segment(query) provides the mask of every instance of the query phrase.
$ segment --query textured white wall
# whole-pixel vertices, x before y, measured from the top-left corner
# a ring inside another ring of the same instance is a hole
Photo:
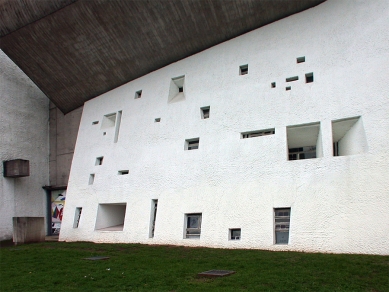
[[[0,240],[12,239],[12,216],[46,217],[46,196],[42,186],[48,185],[48,114],[49,102],[47,98],[19,68],[0,50],[0,161],[20,158],[30,160],[30,176],[18,178],[3,178],[3,166],[1,166],[0,189]]]
[[[389,254],[389,212],[389,152],[388,147],[389,127],[387,86],[389,61],[389,7],[386,1],[328,1],[321,5],[251,32],[153,72],[85,103],[70,177],[60,241],[129,242],[234,248],[256,248],[274,250],[296,250],[343,253]],[[369,151],[356,155],[332,157],[331,121],[361,115]],[[288,162],[286,126],[320,121],[320,158]],[[117,232],[95,232],[98,203],[127,202],[124,230]],[[291,226],[289,245],[274,245],[273,208],[291,207]],[[183,239],[184,213],[202,213],[201,239]],[[114,130],[100,129],[103,115],[123,111],[118,142],[113,144]],[[185,75],[185,100],[168,103],[171,78]],[[158,199],[158,208],[154,238],[149,239],[150,205],[152,199]],[[246,139],[240,139],[240,132],[275,128],[275,135]],[[185,139],[200,137],[199,150],[184,151]],[[242,228],[241,241],[228,241],[228,228]],[[83,207],[79,228],[73,229],[75,207]],[[199,109],[210,105],[210,118],[202,121]],[[238,76],[239,65],[249,65],[249,75]],[[314,72],[314,83],[305,83],[305,73]],[[104,155],[103,165],[95,166],[95,158]],[[87,185],[90,173],[95,173],[94,185]],[[286,83],[285,78],[297,75],[300,80]],[[296,64],[296,57],[306,56],[306,63]],[[134,100],[135,92],[141,89],[143,97]],[[129,169],[129,175],[118,175],[118,170]],[[271,88],[271,82],[277,82],[276,88]],[[154,118],[161,118],[161,123],[155,123]],[[285,90],[286,85],[292,87],[290,91]]]

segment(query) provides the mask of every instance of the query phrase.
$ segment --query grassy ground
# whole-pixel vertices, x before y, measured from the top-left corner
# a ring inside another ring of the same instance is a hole
[[[231,250],[166,246],[152,246],[132,244],[108,244],[47,242],[36,244],[22,245],[15,247],[4,247],[0,249],[0,291],[203,291],[389,291],[389,256],[384,256],[317,254],[311,254],[292,252],[273,252],[254,250]],[[227,277],[212,279],[197,278],[197,273],[213,269],[233,270],[237,273]],[[83,259],[92,256],[109,256],[109,260],[93,261]]]

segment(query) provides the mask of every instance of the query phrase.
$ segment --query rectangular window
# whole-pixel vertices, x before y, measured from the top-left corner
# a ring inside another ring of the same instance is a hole
[[[256,137],[263,136],[271,135],[275,134],[275,129],[273,128],[271,129],[262,130],[246,132],[241,133],[241,138],[243,139]]]
[[[103,156],[99,157],[97,157],[96,160],[95,165],[97,166],[98,165],[102,165],[103,161]]]
[[[204,119],[208,119],[210,116],[210,108],[209,106],[207,107],[202,107],[201,110],[201,118]]]
[[[89,185],[92,185],[94,183],[95,175],[96,174],[90,174],[89,179]]]
[[[239,68],[239,73],[240,75],[244,75],[248,74],[248,64],[244,65],[241,65]]]
[[[301,63],[305,62],[305,56],[301,56],[303,57],[298,57],[297,59],[297,63]]]
[[[117,143],[118,139],[118,138],[120,127],[122,115],[122,111],[118,111],[117,115],[116,124],[115,130],[114,143]]]
[[[367,152],[368,148],[365,132],[362,121],[362,117],[354,117],[332,121],[332,128],[333,150],[333,156],[345,156],[350,155],[361,154]]]
[[[158,200],[152,200],[151,218],[150,231],[149,237],[152,238],[154,237],[155,228],[156,218],[157,212]]]
[[[185,237],[183,238],[200,238],[201,230],[201,226],[202,214],[200,213],[196,214],[186,214],[185,217]]]
[[[129,170],[120,170],[119,172],[118,170],[118,175],[125,175],[129,174]]]
[[[230,235],[229,238],[231,240],[240,240],[241,236],[241,230],[240,228],[238,229],[230,229],[229,232],[230,230],[229,235]]]
[[[199,148],[199,138],[194,138],[192,139],[187,139],[185,142],[185,150],[194,150]]]
[[[292,77],[286,78],[286,82],[288,82],[297,81],[299,79],[298,76],[294,76]]]
[[[75,215],[74,220],[73,228],[78,228],[79,224],[82,211],[82,207],[77,207],[75,211]]]
[[[278,209],[274,209],[274,220],[275,240],[275,244],[288,244],[289,240],[290,220],[290,213],[291,209],[289,208],[276,208]]]
[[[306,82],[306,83],[310,83],[314,81],[313,73],[312,72],[310,73],[305,74]]]
[[[140,91],[136,91],[135,94],[135,99],[137,99],[141,98],[142,94],[142,90],[138,90]]]

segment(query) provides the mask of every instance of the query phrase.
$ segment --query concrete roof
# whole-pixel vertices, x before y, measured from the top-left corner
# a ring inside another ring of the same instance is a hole
[[[25,1],[21,0],[0,0],[0,48],[16,63],[62,112],[67,113],[82,105],[86,101],[148,73],[225,41],[257,28],[319,4],[326,0],[156,0],[150,1],[128,0],[56,0]]]

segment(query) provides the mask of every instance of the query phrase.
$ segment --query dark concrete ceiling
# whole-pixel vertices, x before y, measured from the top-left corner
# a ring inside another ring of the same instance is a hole
[[[0,0],[0,47],[58,107],[62,112],[67,113],[82,105],[86,101],[143,75],[220,43],[257,28],[319,4],[326,0],[138,0],[41,0],[37,1],[21,0]]]

